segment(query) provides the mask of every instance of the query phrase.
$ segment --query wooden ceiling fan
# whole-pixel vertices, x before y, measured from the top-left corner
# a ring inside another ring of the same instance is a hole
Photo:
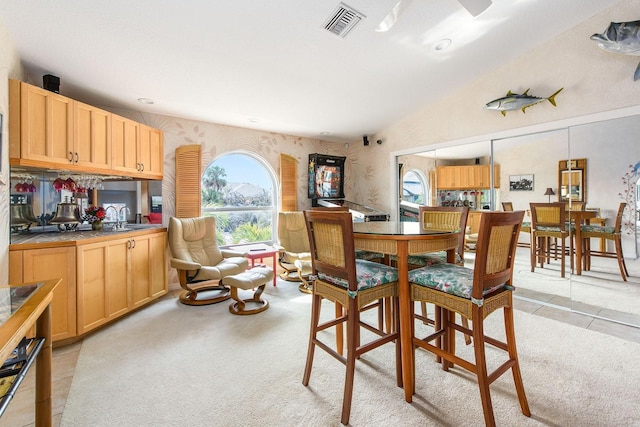
[[[395,24],[402,13],[406,10],[413,0],[399,0],[389,13],[376,28],[376,32],[382,32],[389,31]],[[492,0],[457,0],[473,17],[477,16],[485,10],[492,4]]]

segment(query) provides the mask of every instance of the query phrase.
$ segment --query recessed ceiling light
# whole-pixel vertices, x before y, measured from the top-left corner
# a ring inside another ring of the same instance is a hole
[[[448,48],[451,45],[452,41],[452,40],[448,38],[443,38],[445,39],[441,39],[435,47],[435,50],[438,51],[444,50]]]
[[[252,123],[256,123],[259,122],[259,119],[254,117],[250,117],[249,119],[248,117],[248,121]]]
[[[331,134],[330,132],[325,131],[320,133],[322,136],[327,136]]]
[[[153,99],[147,98],[137,98],[138,102],[145,104],[154,104],[155,101]]]

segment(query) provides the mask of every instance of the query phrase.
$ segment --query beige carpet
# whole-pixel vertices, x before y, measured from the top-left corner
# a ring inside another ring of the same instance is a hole
[[[63,427],[80,426],[339,426],[344,374],[343,366],[318,349],[309,388],[301,384],[307,345],[310,297],[299,293],[295,285],[279,281],[277,289],[269,286],[265,294],[272,304],[268,310],[255,316],[234,316],[228,312],[227,303],[201,307],[187,307],[173,300],[163,300],[92,335],[84,341],[61,423]],[[516,311],[516,330],[525,386],[532,414],[531,419],[521,415],[510,374],[492,384],[492,395],[497,424],[503,426],[625,426],[640,425],[638,389],[640,382],[640,345],[537,316]],[[476,380],[457,369],[446,373],[439,369],[430,355],[418,351],[416,393],[412,404],[405,403],[402,389],[395,387],[393,346],[385,346],[364,356],[357,365],[351,423],[355,426],[483,426],[482,412]],[[503,318],[494,314],[489,319],[488,330],[496,330]]]

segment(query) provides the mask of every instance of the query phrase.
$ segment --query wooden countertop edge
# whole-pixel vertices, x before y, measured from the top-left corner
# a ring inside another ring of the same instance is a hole
[[[34,249],[40,249],[66,247],[74,247],[89,244],[103,242],[144,235],[155,234],[166,232],[168,228],[162,227],[143,230],[134,230],[123,232],[104,232],[99,236],[94,237],[80,238],[76,240],[62,241],[56,241],[32,243],[20,243],[10,244],[9,249],[11,251]]]

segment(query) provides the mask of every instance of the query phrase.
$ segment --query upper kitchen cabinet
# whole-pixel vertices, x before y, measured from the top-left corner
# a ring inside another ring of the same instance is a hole
[[[114,114],[112,120],[112,168],[129,176],[151,179],[163,179],[163,135],[161,131]]]
[[[14,165],[100,174],[117,172],[121,175],[136,178],[161,180],[163,176],[163,135],[161,131],[66,97],[17,80],[10,80],[10,115],[9,119],[10,133],[10,164]]]
[[[73,119],[73,100],[49,91],[15,80],[10,80],[10,114],[9,118],[10,134],[10,158],[23,165],[30,166],[56,167],[62,164],[66,166],[72,165],[74,160]]]
[[[139,159],[142,174],[150,178],[162,179],[163,173],[163,133],[157,129],[142,124],[140,125],[139,154]]]
[[[491,169],[490,165],[471,165],[467,166],[436,166],[437,189],[481,189],[490,188],[491,184]],[[494,167],[494,187],[499,187],[499,168],[496,164]]]
[[[111,137],[111,113],[74,100],[74,142],[75,156],[74,160],[75,164],[89,168],[104,169],[111,169],[111,152],[112,148]]]
[[[140,142],[139,123],[134,121],[114,114],[112,117],[112,168],[117,171],[122,172],[128,175],[137,175],[140,171],[140,164],[138,160],[138,153]]]

